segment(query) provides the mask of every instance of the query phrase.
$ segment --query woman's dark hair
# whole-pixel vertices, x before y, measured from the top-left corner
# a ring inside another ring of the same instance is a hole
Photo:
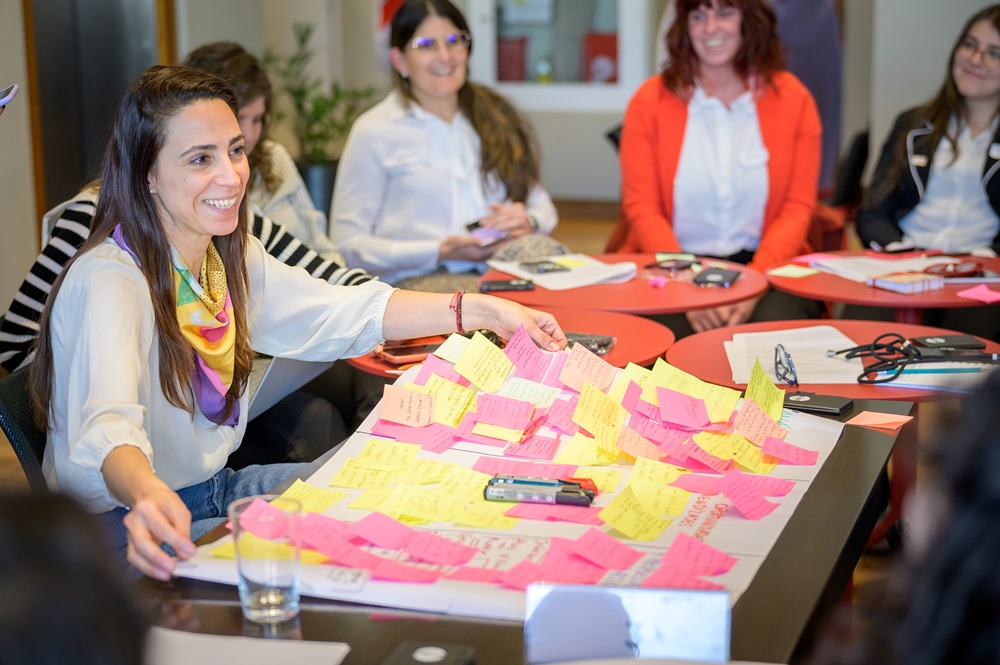
[[[105,241],[119,224],[127,242],[139,259],[141,272],[148,283],[154,311],[160,361],[159,376],[166,399],[175,406],[191,411],[195,409],[190,380],[194,367],[193,350],[180,331],[176,315],[176,292],[170,246],[149,187],[148,178],[165,141],[168,122],[190,105],[200,101],[223,100],[235,114],[238,109],[235,93],[220,77],[180,66],[154,66],[145,71],[131,84],[119,106],[103,161],[100,192],[90,235],[54,283],[41,318],[36,359],[32,364],[30,388],[33,415],[40,428],[47,429],[53,384],[53,354],[49,327],[52,307],[66,276],[78,258]],[[247,238],[247,196],[240,203],[238,228],[231,234],[212,238],[226,269],[228,291],[233,305],[236,340],[234,377],[226,398],[225,419],[232,414],[245,387],[251,369],[253,354],[249,347],[246,313],[249,284],[245,266]]]
[[[953,152],[953,159],[957,159],[959,152],[955,136],[951,132],[949,122],[952,116],[964,121],[965,109],[965,100],[959,91],[954,79],[953,66],[957,51],[973,26],[981,21],[988,21],[1000,34],[1000,5],[994,4],[979,11],[970,18],[962,29],[949,54],[945,80],[936,95],[920,107],[914,115],[914,124],[898,134],[893,152],[893,159],[887,177],[872,183],[870,197],[871,201],[881,201],[893,191],[903,176],[909,172],[908,156],[906,146],[907,136],[911,130],[929,123],[933,126],[930,136],[930,148],[932,152],[936,150],[941,139],[945,138],[951,145]],[[994,114],[1000,113],[999,105]]]
[[[112,568],[97,520],[66,495],[0,494],[0,616],[0,665],[61,665],[65,663],[101,663],[107,665],[141,665],[144,660],[144,643],[149,624],[121,570]]]
[[[539,153],[535,135],[529,123],[505,97],[486,87],[472,83],[467,80],[458,93],[460,110],[470,122],[480,139],[481,147],[482,176],[485,183],[495,176],[502,182],[510,199],[516,202],[524,202],[532,189],[540,180]],[[430,16],[439,16],[450,21],[461,31],[469,32],[468,23],[460,11],[449,0],[406,0],[393,16],[390,33],[390,47],[405,52],[422,22]],[[402,77],[397,70],[394,74],[395,84],[404,96],[415,102],[410,81]]]
[[[248,157],[251,170],[251,184],[260,178],[265,190],[270,193],[276,192],[282,181],[274,171],[267,140],[272,108],[272,88],[268,75],[256,57],[249,53],[238,43],[226,41],[205,44],[190,52],[181,65],[219,76],[228,82],[236,93],[240,109],[262,96],[265,103],[265,114],[261,135],[253,151]]]
[[[764,83],[770,83],[775,73],[785,68],[784,54],[776,32],[777,20],[775,13],[766,0],[716,0],[714,7],[733,7],[741,12],[741,43],[733,63],[736,73],[747,83],[757,78]],[[676,16],[666,35],[666,46],[671,60],[661,76],[665,87],[682,99],[687,99],[693,90],[698,72],[698,58],[693,48],[688,26],[688,15],[699,8],[712,8],[714,3],[710,0],[676,0]]]

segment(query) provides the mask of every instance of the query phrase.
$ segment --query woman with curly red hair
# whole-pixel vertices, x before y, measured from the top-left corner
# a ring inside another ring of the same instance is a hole
[[[821,126],[815,102],[801,82],[784,69],[784,58],[776,33],[776,16],[765,0],[677,0],[677,16],[666,37],[671,62],[662,73],[644,82],[628,104],[621,140],[622,220],[608,245],[613,250],[631,252],[681,251],[732,260],[762,271],[802,253],[816,197],[820,160]],[[693,311],[666,320],[677,335],[758,320],[818,317],[820,304],[772,291],[759,298],[721,307]]]

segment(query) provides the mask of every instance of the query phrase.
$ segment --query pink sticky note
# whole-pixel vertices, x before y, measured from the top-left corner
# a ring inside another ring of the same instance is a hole
[[[495,582],[501,574],[498,570],[469,566],[461,566],[446,574],[444,578],[460,581],[465,581],[491,583]]]
[[[629,381],[622,399],[621,405],[630,413],[634,411],[642,393],[642,389],[635,381]]]
[[[639,585],[644,588],[676,588],[691,589],[720,590],[725,587],[720,584],[704,580],[690,572],[662,565]]]
[[[473,433],[472,430],[476,423],[476,414],[473,412],[466,412],[459,426],[457,431],[459,438],[469,441],[497,447],[505,447],[509,442],[504,440],[479,434]]]
[[[729,459],[722,459],[709,453],[697,445],[692,445],[687,448],[687,455],[689,460],[693,460],[699,462],[709,468],[720,473],[724,473],[733,467],[733,461]]]
[[[981,284],[974,287],[963,290],[956,293],[957,296],[982,302],[988,304],[992,304],[1000,301],[1000,293],[991,289],[985,284]]]
[[[629,427],[633,429],[638,433],[656,444],[658,448],[666,454],[681,459],[687,456],[683,449],[683,445],[692,435],[690,430],[665,425],[642,415],[633,415],[629,421]]]
[[[339,542],[350,538],[352,534],[348,533],[349,525],[345,523],[318,513],[307,513],[300,522],[300,532],[302,543],[313,549],[317,549],[330,541]]]
[[[550,361],[548,355],[538,347],[528,334],[525,328],[522,324],[505,346],[504,353],[513,363],[519,376],[536,382],[542,379]]]
[[[408,428],[408,431],[396,437],[397,441],[418,444],[425,450],[439,454],[451,448],[458,440],[458,433],[456,429],[440,423],[433,423],[425,427],[417,428]]]
[[[526,428],[530,422],[534,409],[534,404],[528,401],[515,399],[496,394],[482,393],[476,397],[476,418],[477,422],[519,430]]]
[[[747,474],[748,481],[751,486],[766,496],[785,496],[793,489],[796,482],[788,479],[752,474]]]
[[[417,427],[427,426],[432,422],[434,411],[434,396],[418,392],[399,386],[389,384],[384,387],[384,393],[381,403],[380,417],[385,420],[396,423]]]
[[[537,435],[524,440],[519,444],[512,444],[507,446],[504,451],[504,456],[528,459],[545,460],[550,461],[555,457],[559,442],[559,437],[549,437]]]
[[[711,421],[708,414],[706,405],[703,399],[693,397],[689,395],[657,386],[657,394],[659,402],[660,417],[662,421],[693,429],[706,427]]]
[[[595,528],[591,528],[573,542],[571,548],[574,553],[601,567],[612,570],[626,570],[642,558],[643,553],[623,543],[617,539]]]
[[[467,563],[480,551],[473,547],[462,545],[442,536],[425,531],[418,531],[412,539],[406,544],[404,551],[413,558],[426,562],[445,565],[461,565]]]
[[[721,477],[690,473],[685,473],[676,479],[670,482],[669,485],[675,487],[694,493],[702,495],[715,495],[720,493]]]
[[[734,566],[738,559],[732,556],[682,532],[677,536],[661,560],[661,565],[687,571],[697,575],[715,575],[727,572]]]
[[[501,573],[497,581],[503,586],[524,591],[530,583],[541,579],[538,565],[527,560],[523,560],[508,570]]]
[[[429,355],[424,361],[414,382],[417,385],[425,385],[432,375],[437,375],[443,378],[466,387],[471,385],[469,381],[456,372],[452,364],[434,355]]]
[[[242,511],[239,521],[242,528],[256,536],[264,539],[271,540],[283,537],[286,531],[287,514],[263,499],[254,499],[249,506]]]
[[[428,583],[435,582],[443,576],[442,572],[405,564],[393,560],[381,559],[370,570],[372,578],[393,581],[417,583]]]
[[[561,352],[552,355],[548,369],[547,369],[543,379],[539,382],[545,385],[562,389],[564,386],[559,379],[562,371],[569,357],[566,352]]]
[[[579,400],[578,396],[574,395],[567,400],[559,399],[555,400],[549,408],[546,417],[546,424],[551,427],[559,430],[571,436],[582,429],[572,421],[572,416]]]
[[[585,383],[589,382],[601,391],[606,391],[611,385],[617,373],[617,369],[581,344],[574,344],[559,377],[559,381],[576,392],[581,392]]]
[[[663,452],[652,442],[628,427],[623,427],[617,441],[617,446],[625,453],[636,458],[642,457],[655,460],[659,460],[665,456]]]
[[[761,446],[766,438],[783,439],[787,434],[787,430],[781,427],[758,405],[752,400],[746,399],[743,403],[737,413],[734,423],[735,431],[756,445]]]
[[[813,465],[817,462],[818,456],[818,451],[808,450],[788,443],[782,440],[771,437],[766,437],[763,444],[762,449],[763,454],[769,456],[777,458],[788,464],[797,465]]]
[[[372,512],[349,527],[351,533],[378,547],[386,549],[401,549],[417,535],[415,530],[391,517],[378,512]]]
[[[602,507],[592,506],[550,505],[546,504],[524,503],[516,503],[504,514],[511,517],[544,521],[559,521],[600,526],[604,524],[599,515]]]
[[[358,569],[371,570],[383,559],[345,540],[330,539],[314,548],[320,553],[330,558],[334,564]]]
[[[778,505],[767,500],[762,493],[753,487],[745,474],[735,470],[727,473],[723,476],[720,488],[723,494],[733,502],[733,506],[748,519],[756,521],[761,519],[772,512]]]
[[[912,420],[912,416],[907,416],[865,411],[848,420],[846,424],[894,431],[899,429],[906,423]]]
[[[603,578],[607,570],[579,556],[570,549],[570,540],[554,536],[550,541],[550,548],[539,565],[538,571],[541,579],[557,583],[570,584],[596,584]]]

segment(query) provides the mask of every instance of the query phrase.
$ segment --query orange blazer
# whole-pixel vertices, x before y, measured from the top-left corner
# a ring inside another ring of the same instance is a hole
[[[756,102],[763,143],[769,152],[768,171],[769,190],[765,208],[761,239],[750,266],[761,271],[807,251],[806,238],[817,195],[821,149],[821,124],[814,100],[802,83],[789,72],[778,72]],[[671,225],[674,181],[687,121],[688,104],[666,89],[659,75],[645,81],[629,102],[621,137],[620,161],[622,180],[622,216],[608,243],[609,252],[682,252]]]

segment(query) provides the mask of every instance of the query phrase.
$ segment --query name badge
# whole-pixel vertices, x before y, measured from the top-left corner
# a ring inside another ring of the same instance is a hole
[[[928,157],[925,155],[913,155],[910,159],[910,163],[914,166],[920,168],[927,166],[928,162]]]
[[[1000,159],[1000,143],[992,143],[989,149],[988,154],[991,159]]]

